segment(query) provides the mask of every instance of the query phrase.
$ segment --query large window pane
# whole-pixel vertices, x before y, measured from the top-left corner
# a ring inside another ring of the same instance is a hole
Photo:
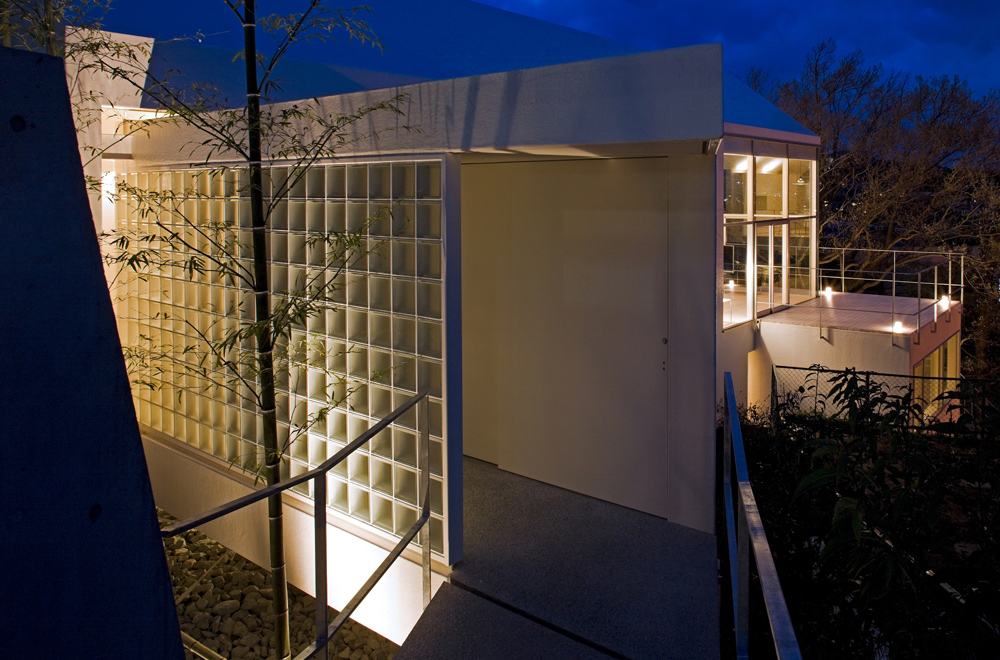
[[[734,215],[745,215],[747,211],[747,181],[750,156],[725,155],[724,160],[724,212],[725,216]],[[729,222],[734,219],[726,217]]]
[[[748,225],[724,227],[723,266],[723,310],[723,325],[726,326],[744,321],[749,319],[747,300],[747,245]]]
[[[783,201],[783,187],[784,159],[768,157],[757,157],[755,172],[755,214],[758,218],[763,217],[780,217],[784,214]]]
[[[789,252],[789,279],[790,303],[795,304],[813,297],[811,284],[813,275],[812,252],[810,248],[812,219],[790,221],[789,226],[788,248]]]
[[[813,183],[813,161],[801,160],[789,160],[788,194],[789,216],[810,216],[814,214],[812,197]]]

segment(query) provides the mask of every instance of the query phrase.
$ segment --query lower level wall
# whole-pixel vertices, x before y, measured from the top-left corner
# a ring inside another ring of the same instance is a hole
[[[818,364],[837,371],[848,368],[891,374],[911,374],[910,351],[910,337],[899,335],[824,327],[822,338],[818,328],[791,324],[771,323],[765,321],[761,323],[754,349],[749,355],[749,400],[754,403],[765,405],[769,402],[772,366],[808,367]]]
[[[196,455],[195,451],[175,441],[144,435],[143,441],[155,502],[158,507],[179,518],[195,516],[221,504],[250,493],[255,489],[248,479],[207,456]],[[400,557],[355,612],[351,618],[398,644],[402,643],[422,613],[422,586],[420,565]],[[358,537],[332,524],[327,525],[329,606],[340,610],[364,583],[389,553],[382,547]],[[269,567],[266,503],[262,501],[199,528],[207,535],[262,567]],[[304,506],[288,494],[285,499],[283,515],[288,582],[314,596],[313,516],[297,507]],[[431,585],[435,591],[446,578],[434,572]]]

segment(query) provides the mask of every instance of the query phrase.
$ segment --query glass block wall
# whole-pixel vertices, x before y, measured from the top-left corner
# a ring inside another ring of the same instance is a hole
[[[284,440],[323,406],[325,390],[350,395],[325,420],[291,443],[283,469],[293,476],[319,464],[419,390],[430,391],[432,549],[443,554],[443,408],[441,161],[314,165],[292,186],[293,170],[272,167],[265,178],[265,194],[281,191],[270,221],[270,285],[276,297],[300,287],[306,277],[335,277],[336,265],[326,263],[326,246],[309,244],[309,236],[332,231],[361,231],[369,253],[339,273],[335,308],[293,328],[290,354],[297,357],[285,376],[278,378],[279,440]],[[214,338],[253,319],[252,296],[211,269],[191,275],[176,263],[143,276],[119,275],[113,288],[123,345],[149,341],[179,354],[183,346],[197,344],[197,330]],[[346,516],[399,537],[417,520],[418,455],[415,412],[411,411],[336,468],[328,476],[329,506]],[[220,387],[206,389],[199,379],[186,374],[169,383],[159,389],[133,388],[139,422],[232,464],[234,469],[261,459],[254,403]],[[128,182],[138,188],[174,192],[174,210],[143,216],[125,193],[115,206],[118,229],[156,235],[172,230],[192,245],[205,246],[208,240],[187,222],[201,226],[222,223],[243,243],[249,243],[250,205],[244,194],[246,171],[183,171],[128,173]],[[183,247],[174,255],[180,262],[186,255]],[[346,378],[345,388],[329,373]],[[299,492],[311,498],[307,483]],[[251,257],[245,249],[240,260]]]

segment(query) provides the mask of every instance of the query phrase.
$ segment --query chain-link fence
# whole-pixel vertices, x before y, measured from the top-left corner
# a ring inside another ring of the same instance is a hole
[[[960,410],[971,414],[978,419],[983,410],[995,408],[1000,402],[1000,395],[997,391],[998,381],[957,378],[946,378],[857,371],[856,375],[868,390],[879,389],[891,395],[902,396],[909,394],[913,402],[921,407],[925,419],[953,415]],[[772,373],[771,404],[773,410],[780,404],[794,411],[811,412],[832,416],[840,412],[839,402],[834,394],[836,383],[847,371],[828,369],[820,366],[798,367],[774,366]]]

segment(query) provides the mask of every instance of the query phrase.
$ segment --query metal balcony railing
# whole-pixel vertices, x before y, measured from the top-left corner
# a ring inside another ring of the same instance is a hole
[[[431,596],[430,532],[428,522],[430,518],[429,434],[429,413],[427,392],[421,392],[412,397],[319,466],[286,481],[272,485],[222,505],[198,516],[181,521],[162,529],[161,534],[164,538],[174,536],[314,479],[314,538],[316,617],[316,640],[296,656],[294,660],[327,659],[329,643],[359,605],[419,532],[422,552],[422,583],[424,609],[429,604]],[[414,406],[417,406],[417,426],[419,435],[421,515],[391,551],[367,581],[333,620],[328,623],[327,564],[327,489],[326,476],[328,472]],[[185,646],[194,653],[209,660],[214,660],[219,656],[191,639],[185,639]]]
[[[731,372],[726,372],[723,427],[723,492],[725,519],[725,532],[728,561],[723,563],[729,570],[737,658],[749,658],[749,618],[750,552],[752,548],[774,643],[775,656],[779,660],[801,660],[801,654],[749,479]]]

